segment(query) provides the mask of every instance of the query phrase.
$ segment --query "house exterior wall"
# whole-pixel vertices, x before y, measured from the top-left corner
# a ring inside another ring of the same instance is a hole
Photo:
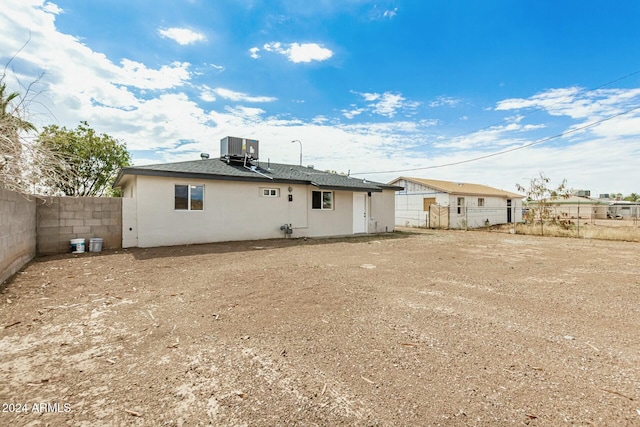
[[[607,211],[614,217],[617,215],[621,215],[623,219],[636,219],[640,217],[640,204],[631,202],[625,203],[615,202],[607,207]]]
[[[397,226],[414,227],[427,227],[429,223],[428,220],[428,210],[424,211],[424,198],[435,199],[435,204],[443,206],[449,206],[449,195],[440,191],[406,180],[399,180],[393,185],[403,186],[404,190],[395,192],[395,223]]]
[[[588,219],[592,220],[597,219],[606,219],[609,205],[606,203],[584,197],[572,196],[565,200],[549,202],[547,205],[551,217],[557,219]],[[536,208],[540,205],[535,202],[529,202],[528,206]]]
[[[308,213],[308,222],[307,228],[303,226],[298,230],[293,222],[294,232],[298,237],[318,237],[327,236],[348,235],[353,233],[353,199],[352,192],[338,191],[334,192],[334,210],[315,210],[311,209],[311,203],[312,191],[318,189],[310,186],[304,186],[307,194],[307,204],[304,208],[297,209],[297,214],[303,216],[303,209]]]
[[[276,183],[260,183],[224,180],[205,180],[144,176],[140,175],[134,180],[127,180],[123,187],[123,195],[125,199],[135,194],[134,200],[123,200],[123,246],[149,247],[227,241],[279,238],[286,237],[280,227],[288,223],[294,231],[291,237],[314,237],[348,235],[353,233],[353,193],[349,191],[334,191],[333,210],[312,210],[312,192],[319,190],[314,186]],[[200,211],[185,211],[175,210],[175,184],[204,186],[204,209]],[[393,205],[389,204],[386,212],[379,206],[375,207],[381,215],[377,226],[393,226]],[[263,189],[278,189],[278,197],[262,197]],[[386,200],[392,203],[393,199],[386,195]]]
[[[367,197],[370,202],[368,232],[372,233],[391,232],[395,230],[395,212],[394,208],[395,200],[395,191],[391,190],[384,190],[380,193],[371,193],[371,197]]]
[[[0,284],[19,270],[36,255],[36,203],[34,197],[27,197],[19,193],[0,188]]]
[[[485,226],[487,223],[491,225],[508,223],[507,198],[493,196],[452,194],[442,192],[424,185],[405,180],[397,180],[394,185],[403,186],[406,190],[395,192],[395,223],[399,226],[429,227],[429,212],[425,209],[425,199],[434,199],[437,205],[449,208],[449,228],[476,228]],[[513,198],[511,202],[511,222],[522,222],[522,199]],[[464,208],[458,212],[457,202],[459,197],[464,198]],[[478,198],[484,199],[484,206],[479,206]]]
[[[511,205],[510,209],[507,208],[507,199],[493,196],[473,195],[454,195],[449,196],[450,216],[450,228],[477,228],[489,225],[504,224],[509,223],[508,219],[508,210],[511,211],[511,223],[522,222],[522,199],[511,199]],[[464,198],[464,207],[458,210],[458,198]],[[479,206],[479,199],[484,199],[484,206]]]
[[[587,203],[572,203],[570,204],[560,204],[550,205],[549,208],[553,217],[559,219],[606,219],[607,205],[602,205]]]
[[[433,191],[423,191],[413,194],[408,194],[405,192],[396,192],[395,200],[396,204],[395,221],[397,226],[427,227],[429,223],[428,214],[428,210],[424,210],[424,198],[432,199],[435,198],[435,204],[442,206],[449,206],[449,198],[447,194]]]
[[[287,187],[273,185],[280,190],[280,197],[274,198],[258,197],[259,186],[251,183],[138,176],[132,194],[137,194],[135,235],[138,247],[148,247],[225,241],[258,239],[282,237],[283,233],[279,228],[282,224],[295,222],[288,216]],[[176,185],[204,185],[204,209],[200,211],[185,211],[175,210],[174,189]],[[294,188],[294,203],[306,203],[306,199],[298,198]]]

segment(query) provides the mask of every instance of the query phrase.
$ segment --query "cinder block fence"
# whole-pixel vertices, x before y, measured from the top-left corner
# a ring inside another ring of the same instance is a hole
[[[0,285],[36,255],[36,202],[34,198],[0,188]]]
[[[85,238],[88,251],[90,238],[103,238],[103,249],[109,249],[120,248],[122,243],[122,199],[118,198],[86,197],[37,197],[37,255],[44,255],[62,253],[70,251],[70,239]]]
[[[0,284],[19,270],[25,264],[37,255],[50,255],[70,252],[70,239],[85,238],[88,251],[90,238],[103,238],[102,250],[122,248],[122,198],[86,197],[51,197],[27,196],[0,188]]]

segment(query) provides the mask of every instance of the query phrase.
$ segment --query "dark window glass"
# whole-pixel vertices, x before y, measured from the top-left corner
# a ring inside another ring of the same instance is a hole
[[[322,209],[322,192],[318,191],[313,191],[312,194],[312,209]]]
[[[188,199],[189,187],[186,185],[175,185],[175,210],[188,210]]]
[[[312,209],[330,210],[333,209],[333,192],[329,191],[312,191]]]
[[[458,199],[457,197],[457,214],[462,214],[464,210],[464,198],[459,197]]]

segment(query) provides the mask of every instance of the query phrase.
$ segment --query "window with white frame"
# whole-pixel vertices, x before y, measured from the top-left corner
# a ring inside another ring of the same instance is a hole
[[[464,197],[458,197],[457,200],[457,214],[459,214],[459,215],[464,213],[464,209],[465,201]]]
[[[312,191],[312,209],[317,210],[333,210],[333,191]]]
[[[484,207],[485,205],[485,199],[483,198],[478,198],[478,207]]]
[[[204,209],[204,185],[180,185],[176,184],[174,192],[174,210],[200,211]]]
[[[262,197],[279,197],[280,193],[280,192],[279,188],[261,188],[261,192],[260,193]]]

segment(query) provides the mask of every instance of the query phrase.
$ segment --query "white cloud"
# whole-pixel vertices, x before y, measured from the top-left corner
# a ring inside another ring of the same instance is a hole
[[[378,114],[391,118],[395,116],[397,110],[401,108],[404,100],[406,99],[399,94],[394,94],[386,92],[378,102],[374,106],[373,111]]]
[[[355,116],[359,115],[366,110],[362,108],[353,108],[348,110],[343,108],[342,112],[343,116],[349,119],[353,119]],[[354,107],[356,106],[351,106]]]
[[[530,109],[542,110],[553,116],[565,116],[575,120],[565,131],[576,131],[582,128],[588,127],[578,133],[569,135],[573,137],[583,137],[593,135],[600,137],[604,136],[612,138],[627,136],[637,136],[640,132],[640,111],[634,110],[640,102],[640,88],[624,89],[610,89],[586,90],[577,87],[553,89],[539,93],[527,99],[509,99],[502,101],[497,104],[496,110],[500,111]],[[593,127],[589,125],[596,123]]]
[[[351,91],[360,96],[368,103],[366,110],[368,110],[374,113],[385,117],[392,118],[400,111],[410,112],[416,109],[420,104],[419,102],[407,101],[401,94],[389,92],[385,92],[381,94],[377,93],[360,93]],[[365,109],[359,109],[361,114]]]
[[[46,2],[42,7],[42,9],[48,12],[56,15],[64,12],[64,10],[57,5],[50,2]]]
[[[396,16],[397,14],[398,8],[396,7],[395,9],[389,10],[384,11],[383,16],[388,18],[392,18]]]
[[[202,85],[201,92],[199,98],[204,101],[207,102],[214,102],[216,99],[216,97],[213,89],[206,85]]]
[[[121,60],[122,68],[115,70],[119,76],[114,83],[118,83],[142,89],[165,89],[180,86],[190,78],[188,68],[190,64],[186,63],[174,62],[169,65],[164,65],[159,69],[149,69],[144,64],[126,59]]]
[[[326,48],[321,45],[314,43],[305,43],[301,44],[297,43],[292,43],[285,46],[280,42],[272,42],[264,45],[263,47],[265,51],[278,53],[287,56],[290,62],[299,63],[308,63],[314,61],[323,61],[332,57],[333,53],[331,50]],[[257,55],[257,51],[249,50],[252,51],[252,58],[254,53]]]
[[[431,107],[438,107],[442,106],[453,107],[457,106],[460,102],[460,100],[456,98],[449,97],[443,96],[439,96],[441,97],[436,98],[436,100],[429,103],[428,105]]]
[[[523,124],[522,122],[525,116],[518,115],[505,119],[503,124],[495,125],[456,137],[443,139],[435,142],[433,146],[437,148],[443,148],[459,150],[475,150],[479,149],[488,150],[501,151],[508,147],[513,147],[530,143],[536,140],[532,132],[545,128],[545,125],[541,125]]]
[[[257,47],[253,47],[249,49],[250,55],[252,58],[257,59],[261,56],[258,55],[258,53],[260,50],[261,49]]]
[[[361,93],[360,95],[367,101],[371,102],[380,99],[381,95],[377,93]]]
[[[626,89],[609,89],[587,90],[577,87],[553,89],[539,93],[527,99],[518,98],[503,100],[496,105],[496,111],[503,111],[532,108],[544,110],[549,114],[559,116],[563,115],[576,119],[600,118],[623,112],[626,108],[636,105],[640,97],[640,88]]]
[[[187,45],[206,40],[206,37],[202,34],[186,28],[171,27],[166,29],[158,29],[158,34],[162,37],[171,39],[181,45]]]
[[[223,88],[217,88],[213,91],[221,97],[227,99],[234,101],[239,101],[259,103],[272,102],[277,100],[277,98],[264,96],[251,96],[241,92],[238,92]]]
[[[297,63],[302,62],[307,63],[313,61],[323,61],[332,57],[334,53],[329,49],[325,48],[320,45],[313,43],[308,43],[304,44],[292,43],[290,49],[289,58],[291,62]]]

